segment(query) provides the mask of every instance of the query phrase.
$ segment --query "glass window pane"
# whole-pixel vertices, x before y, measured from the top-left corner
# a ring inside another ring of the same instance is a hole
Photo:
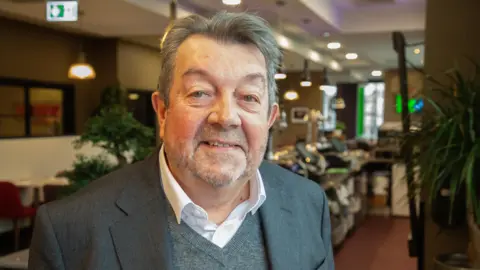
[[[30,120],[31,136],[55,136],[63,134],[63,93],[61,89],[41,88],[29,88],[30,94],[31,116]]]
[[[16,137],[25,136],[25,113],[24,102],[25,104],[24,88],[16,86],[0,86],[0,137]]]

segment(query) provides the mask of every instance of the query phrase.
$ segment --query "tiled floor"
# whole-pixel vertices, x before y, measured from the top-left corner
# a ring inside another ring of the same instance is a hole
[[[353,236],[346,240],[343,246],[335,256],[336,270],[398,270],[416,270],[416,259],[408,257],[408,252],[407,241],[410,230],[408,219],[398,218],[370,217],[358,229]]]

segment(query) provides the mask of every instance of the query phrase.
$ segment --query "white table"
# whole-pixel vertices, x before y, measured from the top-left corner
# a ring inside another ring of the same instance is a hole
[[[27,249],[12,253],[2,257],[0,257],[0,269],[4,268],[11,269],[28,269],[28,263],[29,251],[30,250]]]
[[[65,186],[69,184],[69,180],[65,178],[49,177],[37,177],[39,178],[29,177],[31,178],[14,179],[10,180],[6,180],[21,189],[22,205],[29,206],[35,203],[44,202],[44,196],[43,187],[46,185]]]

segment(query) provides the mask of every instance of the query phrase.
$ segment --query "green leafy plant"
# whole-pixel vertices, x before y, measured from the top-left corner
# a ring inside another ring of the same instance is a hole
[[[436,96],[434,101],[433,96],[423,95],[427,105],[427,112],[423,114],[421,128],[408,134],[405,141],[413,148],[413,153],[412,165],[417,168],[419,188],[429,191],[430,203],[434,200],[444,187],[448,187],[449,192],[447,195],[450,200],[450,218],[456,198],[460,198],[459,193],[464,190],[466,201],[460,203],[470,209],[477,225],[480,224],[479,185],[476,180],[480,177],[480,76],[480,66],[475,65],[474,76],[469,77],[455,69],[446,73],[450,83],[444,84],[430,77],[429,82],[434,86],[429,92]]]
[[[87,121],[84,131],[77,140],[73,142],[74,148],[78,150],[87,144],[104,149],[104,153],[96,156],[88,157],[82,155],[78,155],[72,169],[59,173],[58,176],[69,179],[70,184],[65,191],[67,195],[72,193],[93,181],[105,175],[126,165],[143,159],[154,151],[155,147],[155,132],[153,128],[147,127],[142,124],[134,118],[125,105],[123,89],[119,87],[108,87],[102,94],[102,102],[96,113]],[[109,154],[116,158],[116,162],[110,161],[107,157]]]
[[[346,131],[346,124],[344,122],[340,121],[336,121],[336,129],[339,130]]]
[[[78,154],[76,159],[73,165],[73,169],[61,172],[57,174],[57,177],[64,177],[69,179],[70,185],[66,186],[63,192],[66,195],[73,193],[83,187],[90,183],[92,180],[97,179],[115,170],[119,167],[118,165],[113,163],[108,160],[107,156],[103,155],[99,155],[94,157],[88,157],[84,155]]]
[[[138,160],[150,150],[152,150],[150,146],[154,145],[154,130],[145,126],[136,120],[127,110],[123,105],[112,105],[101,110],[99,115],[92,118],[88,121],[86,126],[85,131],[75,143],[77,149],[87,143],[91,143],[95,146],[103,148],[108,153],[116,157],[121,166],[128,164],[126,153],[132,150]]]

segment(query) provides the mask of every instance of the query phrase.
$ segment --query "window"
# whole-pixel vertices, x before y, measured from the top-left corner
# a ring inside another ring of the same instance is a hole
[[[336,110],[333,108],[332,103],[337,94],[337,87],[335,86],[327,86],[322,90],[323,94],[323,112],[322,112],[325,119],[323,123],[323,127],[322,130],[325,131],[332,131],[336,129]]]
[[[24,108],[25,100],[24,87],[0,85],[0,137],[13,137],[24,136],[26,135],[25,122],[25,106]]]
[[[64,135],[75,134],[74,109],[74,87],[70,85],[62,85],[23,80],[0,78],[0,138],[21,137],[56,136]]]
[[[382,81],[378,83],[369,83],[360,87],[359,90],[359,95],[361,95],[358,100],[359,115],[359,119],[357,121],[357,125],[361,125],[357,129],[357,136],[361,138],[368,139],[376,140],[378,137],[378,131],[379,127],[383,124],[384,120],[384,107],[385,85]]]
[[[29,92],[31,112],[30,116],[30,131],[32,136],[57,136],[63,134],[63,118],[62,114],[63,96],[63,92],[61,89],[41,88],[30,88]]]

